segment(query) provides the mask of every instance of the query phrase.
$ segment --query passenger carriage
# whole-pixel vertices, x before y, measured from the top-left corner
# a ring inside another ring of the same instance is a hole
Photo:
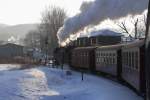
[[[145,53],[144,44],[144,40],[138,40],[140,41],[136,41],[132,43],[130,43],[126,45],[122,48],[122,78],[131,85],[137,90],[141,92],[142,93],[146,92],[145,91],[145,67],[144,69],[145,65]]]
[[[95,69],[95,55],[94,51],[96,47],[79,47],[72,50],[71,65],[72,66],[77,69],[87,69],[93,72]]]
[[[104,46],[98,47],[95,51],[95,55],[96,71],[98,71],[103,72],[109,74],[113,76],[116,76],[117,78],[121,78],[121,66],[122,68],[121,63],[121,58],[122,60],[121,55],[121,49],[122,45],[118,44],[120,45],[114,45]]]

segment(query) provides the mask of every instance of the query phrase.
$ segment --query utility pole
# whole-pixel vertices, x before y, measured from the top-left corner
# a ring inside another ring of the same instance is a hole
[[[63,71],[64,61],[64,51],[62,49],[61,54],[62,54],[61,63],[61,68]]]
[[[48,58],[48,37],[46,37],[45,40],[46,51],[45,64],[46,65]]]

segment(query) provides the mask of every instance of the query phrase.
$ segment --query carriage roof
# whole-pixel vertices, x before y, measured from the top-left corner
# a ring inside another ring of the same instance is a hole
[[[117,45],[113,45],[101,46],[97,47],[97,50],[101,50],[104,49],[102,50],[109,49],[117,49],[115,50],[121,49],[121,47],[125,44],[115,44]]]
[[[145,43],[144,44],[144,40],[136,40],[136,41],[129,43],[126,44],[122,47],[124,48],[128,48],[139,47],[143,47]]]
[[[74,51],[89,51],[93,50],[97,48],[96,46],[90,46],[86,47],[78,47],[73,50]]]

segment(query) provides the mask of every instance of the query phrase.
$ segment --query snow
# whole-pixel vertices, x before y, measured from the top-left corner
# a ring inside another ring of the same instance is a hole
[[[133,91],[126,87],[113,81],[104,78],[86,74],[84,75],[84,79],[82,82],[81,77],[81,73],[72,71],[72,75],[67,75],[65,70],[58,69],[45,67],[43,66],[39,66],[38,68],[34,68],[23,70],[8,70],[1,70],[0,73],[0,100],[144,100],[140,96],[136,95]],[[5,67],[11,65],[0,65],[0,69],[5,69],[1,67],[3,66]]]
[[[115,32],[107,29],[103,29],[103,30],[94,31],[90,33],[89,37],[94,36],[122,36],[122,34],[120,33]]]
[[[0,64],[0,71],[9,70],[19,69],[21,66],[22,65],[16,64]]]

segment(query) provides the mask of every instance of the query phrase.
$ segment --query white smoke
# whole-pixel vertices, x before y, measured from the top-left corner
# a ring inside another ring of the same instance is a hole
[[[7,42],[9,43],[20,44],[20,37],[18,35],[17,37],[11,36],[12,37],[8,38]]]
[[[73,17],[66,20],[63,27],[61,28],[60,29],[57,34],[59,40],[59,44],[60,43],[68,38],[70,35],[75,33],[83,29],[87,26],[92,24],[94,25],[98,24],[106,19],[117,19],[128,15],[129,14],[135,15],[138,14],[142,13],[146,8],[147,10],[148,4],[148,0],[96,0],[92,3],[90,3],[87,7],[86,5],[86,10],[81,10],[81,13]]]
[[[8,38],[8,42],[15,42],[16,40],[17,39],[13,36],[9,37],[11,38]]]

